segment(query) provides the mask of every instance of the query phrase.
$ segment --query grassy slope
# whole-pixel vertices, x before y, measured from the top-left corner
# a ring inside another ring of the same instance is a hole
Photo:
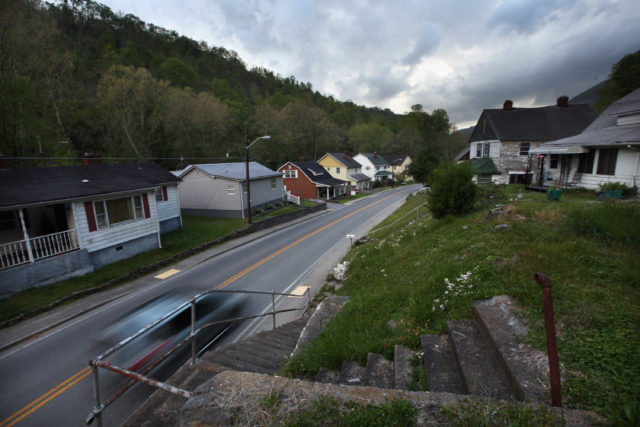
[[[548,273],[554,284],[553,292],[561,362],[565,369],[563,383],[566,404],[572,407],[593,409],[611,417],[619,416],[626,404],[630,411],[639,398],[640,358],[640,270],[636,267],[640,256],[640,206],[624,204],[592,204],[593,195],[564,193],[560,202],[547,201],[544,194],[524,193],[523,200],[515,201],[518,187],[508,187],[505,195],[511,214],[498,219],[487,219],[487,206],[468,216],[438,220],[423,218],[416,221],[413,213],[396,225],[376,234],[376,241],[355,248],[348,257],[351,262],[341,293],[352,296],[351,301],[315,342],[284,368],[289,375],[312,375],[322,366],[338,370],[343,360],[357,360],[364,365],[367,352],[379,352],[391,359],[394,344],[401,343],[417,350],[420,334],[445,332],[447,320],[471,317],[471,301],[502,294],[512,295],[525,309],[522,317],[531,326],[530,340],[536,347],[545,348],[540,289],[532,279],[535,272]],[[385,223],[390,223],[426,201],[426,194],[413,198]],[[499,223],[509,223],[509,229],[493,229]],[[398,325],[392,331],[387,325],[392,319]],[[491,206],[499,199],[495,193]]]

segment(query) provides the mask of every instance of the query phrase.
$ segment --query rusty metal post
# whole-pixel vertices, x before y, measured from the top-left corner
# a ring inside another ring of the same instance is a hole
[[[191,342],[192,362],[192,366],[196,364],[196,339],[195,335],[196,313],[196,301],[195,297],[191,299]]]
[[[543,305],[548,352],[549,365],[551,389],[552,406],[562,407],[562,398],[560,374],[559,361],[556,339],[556,335],[551,288],[553,286],[550,279],[547,275],[540,273],[535,273],[535,281],[542,287]]]

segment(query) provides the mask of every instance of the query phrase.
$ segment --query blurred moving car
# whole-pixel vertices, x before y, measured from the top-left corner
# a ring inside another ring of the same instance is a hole
[[[136,372],[142,373],[151,368],[173,347],[191,333],[191,305],[182,296],[165,294],[146,303],[127,314],[123,321],[106,330],[101,341],[112,346],[126,339],[179,307],[180,309],[112,354],[106,359],[112,364]],[[195,330],[211,322],[227,320],[238,317],[242,304],[242,298],[238,295],[223,293],[210,293],[196,300],[196,315]],[[222,322],[207,327],[196,337],[196,345],[198,349],[208,346],[210,342],[223,334],[231,327],[233,322]],[[183,351],[191,347],[185,343]]]

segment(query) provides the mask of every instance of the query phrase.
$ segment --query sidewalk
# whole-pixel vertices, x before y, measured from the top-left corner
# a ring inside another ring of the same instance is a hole
[[[0,353],[33,337],[56,327],[99,307],[142,288],[156,283],[158,279],[153,278],[160,273],[156,271],[151,273],[126,284],[85,297],[23,321],[17,324],[0,330]],[[329,210],[323,210],[288,222],[270,227],[226,242],[201,252],[165,268],[165,270],[172,268],[178,269],[183,271],[216,256],[270,234],[329,212]]]

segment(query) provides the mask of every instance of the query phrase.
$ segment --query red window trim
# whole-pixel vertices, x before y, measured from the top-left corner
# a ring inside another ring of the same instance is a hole
[[[150,212],[148,198],[147,192],[142,195],[143,203],[144,215],[146,219],[150,218]]]
[[[97,230],[97,224],[94,210],[93,206],[93,202],[89,201],[84,203],[87,220],[90,233]]]
[[[163,201],[167,201],[168,199],[168,195],[167,188],[166,186],[162,186],[163,200]]]

